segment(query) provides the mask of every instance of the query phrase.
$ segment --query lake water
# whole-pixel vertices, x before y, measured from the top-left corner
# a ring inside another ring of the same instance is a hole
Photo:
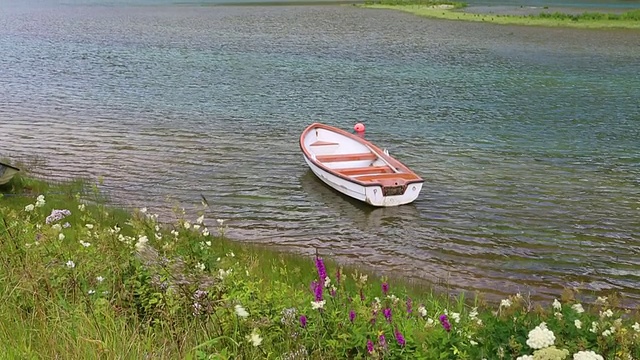
[[[165,214],[177,202],[192,212],[203,194],[211,205],[208,217],[228,219],[230,237],[240,240],[261,243],[304,254],[320,253],[336,260],[448,286],[455,290],[480,290],[493,296],[529,291],[536,298],[554,297],[567,285],[600,292],[619,290],[635,302],[640,299],[640,40],[638,31],[612,30],[603,31],[530,28],[429,20],[401,13],[360,9],[350,6],[228,6],[152,5],[129,7],[116,3],[0,2],[0,155],[27,161],[41,159],[37,172],[56,178],[104,176],[104,189],[119,206],[143,207]],[[427,179],[421,195],[415,203],[397,208],[371,209],[335,193],[317,180],[305,165],[296,141],[304,127],[315,120],[350,129],[357,120],[367,124],[367,136]]]

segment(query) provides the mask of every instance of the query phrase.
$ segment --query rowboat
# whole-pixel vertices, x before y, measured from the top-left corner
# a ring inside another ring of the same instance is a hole
[[[3,185],[9,182],[13,177],[16,173],[20,171],[19,169],[10,165],[2,163],[0,163],[0,185]]]
[[[387,151],[379,148],[362,137],[332,126],[318,123],[313,123],[304,130],[300,137],[300,146],[306,162],[313,173],[326,184],[336,190],[346,195],[364,202],[373,206],[382,207],[397,206],[413,202],[418,196],[422,188],[424,180],[399,161],[390,156]]]

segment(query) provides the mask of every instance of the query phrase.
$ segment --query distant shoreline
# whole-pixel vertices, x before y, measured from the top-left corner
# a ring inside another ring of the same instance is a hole
[[[595,9],[562,7],[507,6],[475,6],[460,8],[443,5],[402,4],[375,3],[356,5],[360,7],[372,9],[384,9],[401,11],[424,17],[452,20],[492,23],[494,24],[554,27],[586,28],[593,29],[640,29],[640,9],[605,9],[599,8]],[[606,16],[610,14],[620,15],[633,12],[631,19],[610,19]]]

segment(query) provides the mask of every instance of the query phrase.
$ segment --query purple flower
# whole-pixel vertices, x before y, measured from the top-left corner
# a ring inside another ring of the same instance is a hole
[[[336,272],[336,281],[339,286],[341,279],[341,275],[340,270],[339,268]]]
[[[315,301],[322,301],[323,297],[323,285],[320,283],[315,281],[313,282],[312,283],[313,290],[315,297]]]
[[[440,316],[439,319],[444,329],[448,332],[452,331],[451,330],[451,326],[448,320],[448,318],[446,314],[444,314]]]
[[[379,337],[379,343],[381,347],[386,348],[386,339],[384,335],[385,334],[381,334]]]
[[[373,316],[370,321],[372,325],[376,323],[376,319],[378,314],[378,311],[373,311]]]
[[[392,313],[390,308],[385,308],[383,311],[384,316],[388,322],[391,322],[392,318]]]
[[[327,277],[326,269],[322,258],[318,257],[316,257],[316,266],[318,273],[319,279],[321,284],[324,285],[325,280]]]
[[[364,301],[365,299],[365,297],[362,289],[360,289],[360,297],[361,301]]]
[[[412,313],[412,302],[411,298],[407,298],[406,305],[407,309],[407,313],[410,314]]]
[[[333,297],[335,297],[336,293],[336,290],[333,288],[331,288],[330,291],[330,295]]]
[[[401,333],[396,328],[395,333],[395,337],[398,343],[401,347],[404,347],[406,343],[405,339]]]
[[[373,342],[369,339],[367,341],[367,350],[370,354],[374,352],[374,346]]]
[[[389,290],[389,284],[387,282],[383,282],[382,285],[382,291],[384,295],[388,295],[387,294]]]
[[[349,315],[349,320],[353,323],[356,316],[356,313],[352,310],[350,310]]]
[[[306,327],[307,323],[307,317],[305,315],[301,315],[299,319],[300,323],[300,325],[304,328]]]

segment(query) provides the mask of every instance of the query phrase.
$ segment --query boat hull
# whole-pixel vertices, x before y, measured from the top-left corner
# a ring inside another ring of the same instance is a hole
[[[0,185],[3,185],[7,183],[12,179],[15,174],[19,172],[19,169],[12,166],[6,164],[0,163]]]

